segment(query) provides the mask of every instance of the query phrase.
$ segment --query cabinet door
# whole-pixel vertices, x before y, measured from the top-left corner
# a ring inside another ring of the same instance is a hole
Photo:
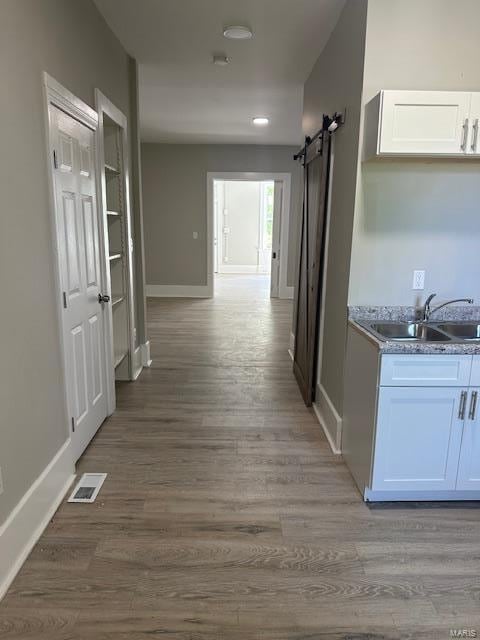
[[[385,387],[380,389],[377,420],[372,489],[385,491],[426,490],[455,490],[463,422],[461,408],[466,404],[466,391],[458,388],[441,388]]]
[[[456,488],[459,490],[480,490],[480,421],[479,417],[480,401],[480,388],[470,388],[469,395],[466,418],[464,427],[460,453],[460,457]]]
[[[475,354],[472,358],[472,362],[471,375],[469,384],[473,387],[480,387],[480,356]]]
[[[471,93],[465,92],[408,91],[383,91],[382,116],[379,146],[379,154],[460,155],[466,154],[468,142],[467,138]]]
[[[467,153],[470,155],[475,155],[480,156],[480,133],[479,129],[480,125],[480,92],[475,92],[471,94],[471,101],[469,123],[470,123],[468,144],[467,149]]]

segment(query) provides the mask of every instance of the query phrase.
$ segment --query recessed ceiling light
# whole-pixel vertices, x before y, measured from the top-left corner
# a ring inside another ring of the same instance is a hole
[[[213,58],[213,63],[218,66],[226,66],[230,62],[230,58],[225,55],[221,54],[223,55],[214,55]]]
[[[225,27],[223,33],[224,37],[231,39],[238,40],[244,40],[253,38],[253,33],[251,29],[245,26],[239,25],[234,25]]]
[[[258,126],[264,126],[269,124],[269,118],[265,117],[254,117],[253,120],[253,124],[257,125]]]

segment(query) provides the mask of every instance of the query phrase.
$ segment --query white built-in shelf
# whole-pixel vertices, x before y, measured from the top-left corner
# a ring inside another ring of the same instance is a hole
[[[114,175],[118,175],[120,174],[120,170],[112,165],[105,163],[105,169],[106,173],[112,174]]]
[[[111,304],[112,308],[116,306],[125,300],[125,296],[121,295],[116,295],[118,296],[112,295],[112,300]]]
[[[126,356],[127,356],[128,352],[129,351],[125,350],[114,354],[114,367],[116,368],[122,363]]]
[[[118,218],[122,216],[121,215],[119,212],[111,210],[107,210],[107,216],[114,218]]]

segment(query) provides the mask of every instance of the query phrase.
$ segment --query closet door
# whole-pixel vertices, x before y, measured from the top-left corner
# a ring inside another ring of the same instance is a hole
[[[316,358],[318,349],[319,304],[321,299],[320,290],[324,265],[324,256],[325,226],[328,195],[328,179],[330,159],[330,138],[327,133],[321,148],[313,144],[308,148],[304,173],[304,198],[301,231],[299,259],[298,281],[295,297],[295,335],[294,372],[306,405],[311,406],[314,396]]]
[[[106,308],[99,297],[103,293],[102,283],[95,175],[94,132],[51,104],[49,108],[50,134],[55,152],[54,183],[58,250],[60,263],[63,304],[62,320],[65,355],[65,364],[72,432],[71,436],[74,459],[78,459],[95,434],[107,415],[106,372],[107,367],[104,326]]]

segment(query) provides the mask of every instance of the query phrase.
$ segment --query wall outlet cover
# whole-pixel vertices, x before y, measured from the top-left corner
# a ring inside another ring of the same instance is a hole
[[[415,290],[423,290],[425,286],[425,270],[414,270],[413,275],[413,280],[412,289]]]

